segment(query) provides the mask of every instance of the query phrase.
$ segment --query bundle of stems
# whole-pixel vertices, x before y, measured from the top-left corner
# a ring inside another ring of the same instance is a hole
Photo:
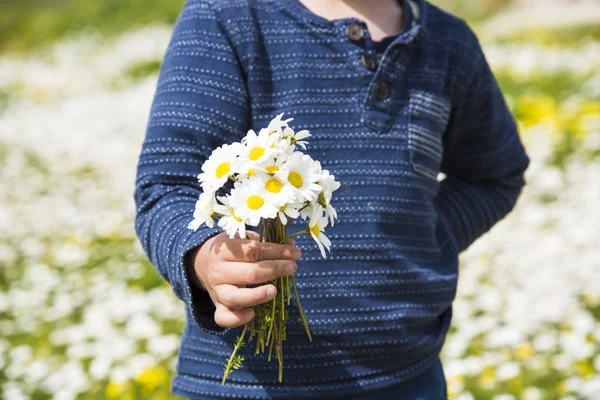
[[[312,338],[305,314],[302,309],[293,274],[284,277],[280,277],[265,283],[272,283],[277,289],[277,295],[271,300],[253,307],[255,315],[250,321],[245,324],[241,335],[237,337],[233,351],[226,364],[222,384],[223,386],[231,371],[239,368],[244,357],[238,354],[239,349],[246,345],[244,338],[249,331],[249,341],[255,338],[256,343],[255,354],[264,353],[266,344],[269,349],[268,358],[270,362],[274,347],[279,366],[278,380],[282,382],[283,362],[283,342],[286,338],[286,322],[288,318],[287,306],[290,305],[291,293],[290,286],[292,287],[295,295],[300,315],[300,320],[303,324],[308,337],[312,343]],[[259,226],[260,241],[282,244],[286,244],[289,238],[308,232],[309,228],[287,235],[286,231],[291,219],[284,226],[278,218],[261,219]]]

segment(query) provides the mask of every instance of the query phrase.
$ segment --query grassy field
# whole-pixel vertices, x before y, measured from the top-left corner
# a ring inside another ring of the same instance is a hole
[[[7,399],[174,399],[168,392],[184,317],[182,306],[143,254],[133,231],[134,206],[132,196],[135,167],[161,60],[181,2],[107,0],[100,2],[0,0],[0,233],[0,362],[0,397]],[[600,180],[600,25],[588,22],[524,27],[508,24],[501,34],[489,31],[491,15],[511,7],[499,0],[476,3],[457,0],[443,4],[471,21],[482,38],[485,51],[519,124],[521,135],[533,162],[526,175],[528,184],[512,213],[461,255],[461,273],[452,329],[442,354],[452,399],[464,400],[594,400],[600,398],[600,250],[597,245],[600,229]]]
[[[112,35],[151,23],[160,23],[173,24],[185,0],[162,1],[158,0],[96,0],[88,1],[66,0],[0,0],[0,51],[15,51],[22,52],[44,46],[67,35],[79,34],[83,32],[94,32],[104,36]],[[459,0],[440,0],[432,2],[473,21],[481,20],[491,13],[501,10],[508,2],[504,0],[489,0],[468,4]]]

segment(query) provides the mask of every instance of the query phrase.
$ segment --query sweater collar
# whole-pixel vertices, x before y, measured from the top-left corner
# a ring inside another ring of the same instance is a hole
[[[275,4],[299,17],[303,19],[324,27],[332,27],[340,25],[346,25],[353,22],[365,23],[360,18],[352,17],[329,20],[316,14],[311,11],[299,0],[272,0]],[[411,32],[409,37],[417,37],[423,34],[427,34],[425,27],[426,13],[425,0],[398,0],[403,3],[405,10],[411,14],[411,26],[404,30]],[[410,7],[410,10],[406,10],[406,7]]]

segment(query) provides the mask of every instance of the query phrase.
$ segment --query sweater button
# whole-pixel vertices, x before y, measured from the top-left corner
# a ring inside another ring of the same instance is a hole
[[[371,70],[375,70],[376,68],[376,64],[372,56],[373,55],[367,54],[369,53],[365,53],[361,56],[361,60],[362,64],[366,69]]]
[[[388,98],[390,94],[390,90],[388,84],[385,82],[378,82],[375,86],[373,92],[374,95],[377,100],[382,101]]]
[[[361,40],[364,36],[364,31],[362,27],[357,23],[351,23],[347,26],[346,33],[349,39],[353,41],[357,41]]]

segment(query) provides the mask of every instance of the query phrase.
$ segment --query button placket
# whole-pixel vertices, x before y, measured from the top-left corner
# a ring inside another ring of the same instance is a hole
[[[397,91],[398,88],[394,86],[390,80],[389,72],[391,67],[390,63],[397,57],[387,57],[387,62],[382,62],[377,66],[367,91],[363,106],[361,121],[364,125],[381,134],[384,134],[388,132],[395,117],[394,111],[392,108],[392,102],[399,107],[402,105],[396,103],[399,99],[394,100],[394,87]],[[401,51],[397,49],[391,49],[392,52]]]
[[[373,94],[376,99],[380,101],[383,101],[389,98],[390,94],[390,89],[388,83],[385,81],[381,81],[376,83],[373,89]]]
[[[349,39],[355,42],[358,42],[365,37],[365,31],[364,29],[360,24],[356,22],[352,22],[347,25],[346,30],[346,34]]]
[[[362,54],[361,59],[362,65],[367,69],[372,71],[376,70],[377,66],[377,65],[374,58],[370,53],[366,52]]]

